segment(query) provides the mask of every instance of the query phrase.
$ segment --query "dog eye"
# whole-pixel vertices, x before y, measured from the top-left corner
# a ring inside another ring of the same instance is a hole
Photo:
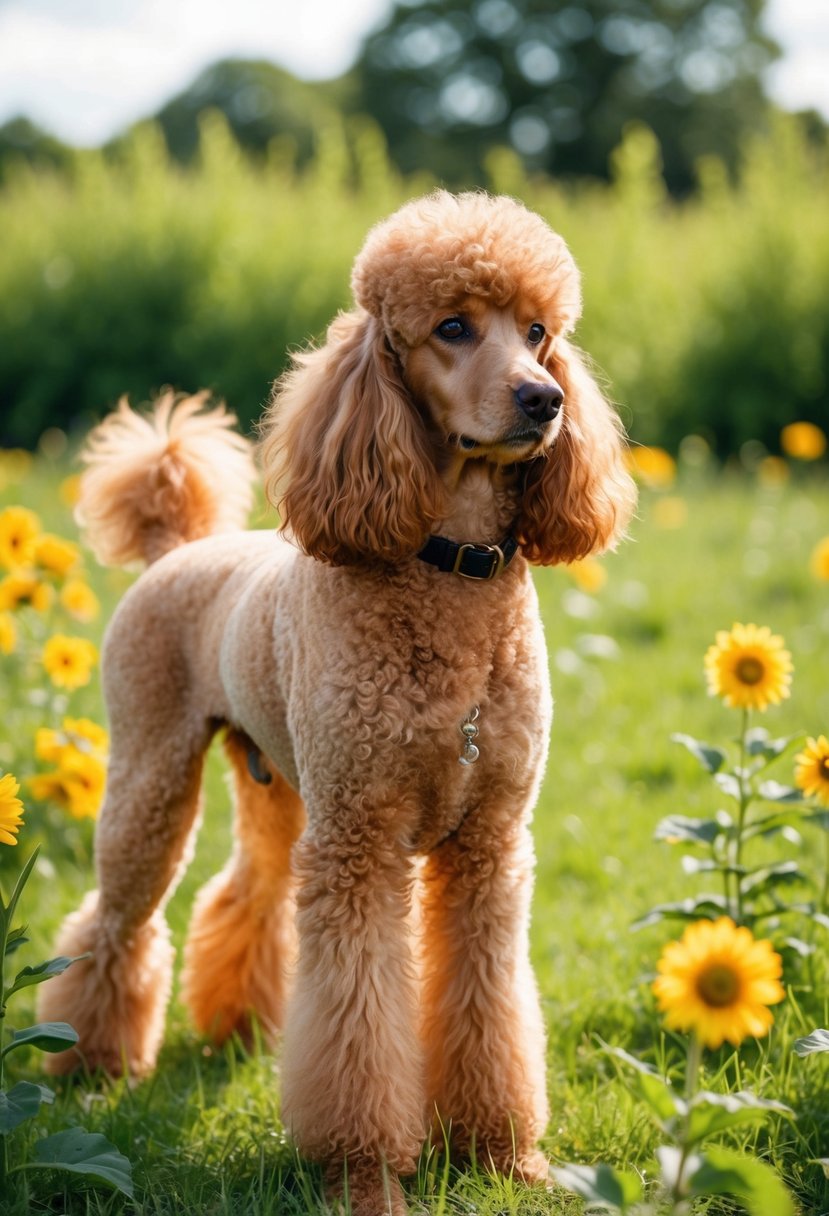
[[[453,341],[468,336],[468,330],[462,319],[457,317],[451,317],[441,322],[436,328],[435,333],[442,338],[449,341]]]
[[[540,343],[544,337],[546,332],[544,326],[539,323],[533,323],[529,329],[527,337],[531,345],[536,345]]]

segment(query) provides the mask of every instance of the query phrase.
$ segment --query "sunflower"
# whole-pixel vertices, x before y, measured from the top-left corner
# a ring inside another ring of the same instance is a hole
[[[818,739],[808,738],[805,750],[795,757],[795,783],[808,796],[814,796],[825,806],[829,806],[829,739],[822,734]]]
[[[83,579],[75,577],[67,580],[60,592],[60,602],[69,614],[77,620],[87,623],[95,619],[99,613],[100,607],[98,599],[93,591]]]
[[[819,459],[825,452],[827,443],[825,434],[819,427],[812,423],[803,421],[798,421],[785,426],[781,432],[780,440],[782,449],[787,455],[796,459],[807,461]]]
[[[6,611],[0,611],[0,654],[8,655],[14,652],[17,640],[17,631],[14,619],[10,613]]]
[[[97,650],[93,643],[86,639],[57,634],[47,640],[43,652],[43,664],[52,681],[56,686],[72,690],[89,683],[92,670],[98,659]]]
[[[22,821],[22,803],[17,796],[19,789],[19,784],[11,774],[0,775],[0,842],[10,845],[17,844],[16,835]]]
[[[28,508],[14,505],[0,511],[0,564],[11,570],[30,564],[34,556],[36,542],[40,532],[40,522],[38,516]]]
[[[821,539],[815,547],[811,555],[810,564],[811,571],[816,578],[820,580],[829,580],[829,536]]]
[[[780,956],[774,952],[768,940],[755,940],[747,927],[737,927],[729,917],[722,917],[715,921],[698,921],[687,927],[680,941],[668,943],[657,965],[659,975],[652,985],[659,1008],[666,1016],[666,1024],[670,1029],[694,1032],[704,1046],[717,1049],[726,1039],[736,1047],[748,1036],[760,1037],[766,1034],[774,1019],[767,1007],[782,1000],[785,994],[779,980],[782,969]]]
[[[8,575],[0,581],[0,611],[15,610],[28,605],[41,613],[46,612],[52,603],[53,595],[52,588],[29,571],[20,571]]]
[[[43,533],[36,539],[34,547],[34,562],[42,569],[61,578],[66,577],[80,562],[80,550],[76,544],[59,536],[49,533]]]
[[[790,653],[785,649],[782,637],[772,634],[768,627],[735,623],[730,632],[721,631],[716,634],[716,643],[707,650],[704,662],[709,694],[721,696],[728,707],[764,710],[771,704],[777,704],[790,695],[791,674],[793,667]]]

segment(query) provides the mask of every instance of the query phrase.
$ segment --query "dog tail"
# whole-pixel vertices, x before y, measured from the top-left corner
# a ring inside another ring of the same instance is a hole
[[[116,410],[91,431],[81,458],[85,465],[75,516],[98,560],[109,566],[153,562],[178,545],[218,532],[244,528],[252,502],[255,471],[251,443],[232,428],[237,419],[220,403],[211,410],[207,391],[189,397],[168,392],[161,395],[150,414],[137,414],[123,397]]]

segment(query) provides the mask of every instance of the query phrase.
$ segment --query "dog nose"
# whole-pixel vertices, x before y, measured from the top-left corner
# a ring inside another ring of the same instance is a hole
[[[524,382],[514,392],[514,399],[519,408],[533,421],[546,423],[555,418],[560,411],[564,398],[564,393],[557,383],[546,384],[531,382]]]

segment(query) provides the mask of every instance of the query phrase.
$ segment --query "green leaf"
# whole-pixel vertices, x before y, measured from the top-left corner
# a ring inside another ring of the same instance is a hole
[[[681,1195],[687,1194],[689,1177],[699,1168],[703,1160],[700,1156],[690,1155],[683,1161],[683,1151],[677,1147],[666,1145],[656,1148],[656,1154],[660,1167],[660,1173],[663,1184],[668,1191],[677,1191]],[[682,1185],[678,1186],[680,1168],[683,1172]]]
[[[758,790],[759,796],[768,801],[779,803],[784,803],[788,805],[809,807],[810,803],[804,798],[803,791],[796,787],[783,785],[775,781],[767,781],[760,784]]]
[[[16,1048],[24,1046],[32,1046],[48,1053],[60,1052],[75,1044],[79,1037],[76,1031],[69,1024],[61,1022],[49,1022],[34,1025],[14,1032],[13,1039],[2,1051],[0,1055],[5,1055]]]
[[[745,737],[748,753],[753,756],[761,756],[768,760],[775,758],[784,752],[789,745],[800,736],[792,736],[770,739],[768,731],[762,727],[757,727],[748,731]]]
[[[798,827],[812,821],[803,810],[793,807],[785,810],[774,812],[766,816],[754,819],[743,830],[743,839],[747,840],[755,837],[768,837],[778,833],[788,827]]]
[[[616,1170],[605,1164],[593,1167],[572,1164],[559,1167],[552,1167],[551,1173],[560,1185],[585,1199],[591,1207],[623,1212],[642,1198],[642,1184],[638,1176],[630,1172]]]
[[[817,1029],[809,1035],[795,1040],[794,1050],[798,1056],[804,1057],[811,1054],[829,1051],[829,1030],[823,1029]]]
[[[0,1091],[0,1134],[7,1134],[24,1121],[36,1116],[42,1103],[53,1103],[55,1094],[47,1087],[22,1080],[7,1092]]]
[[[794,861],[789,861],[762,868],[741,880],[740,887],[743,894],[751,894],[755,895],[779,885],[806,881],[806,877]]]
[[[654,839],[663,840],[671,844],[680,842],[710,845],[717,837],[723,834],[723,829],[716,819],[693,818],[680,815],[670,815],[659,821],[654,834]]]
[[[605,1046],[603,1050],[608,1054],[634,1069],[636,1074],[634,1087],[640,1096],[664,1122],[686,1113],[686,1104],[680,1096],[673,1092],[670,1082],[653,1067],[618,1047]]]
[[[690,1193],[694,1195],[728,1194],[736,1196],[744,1205],[751,1216],[794,1216],[794,1207],[791,1197],[775,1170],[758,1159],[744,1156],[734,1151],[717,1146],[707,1150],[702,1163],[689,1179]]]
[[[81,956],[73,957],[60,956],[32,967],[27,966],[18,973],[11,987],[7,989],[3,999],[8,1000],[11,995],[27,986],[39,984],[65,971],[69,966],[83,958],[91,957],[88,953]]]
[[[829,1158],[811,1158],[808,1163],[820,1165],[822,1169],[825,1178],[829,1180]]]
[[[714,775],[714,779],[718,787],[728,796],[739,802],[741,798],[741,788],[737,777],[730,773],[716,772]]]
[[[707,1091],[700,1091],[691,1099],[687,1137],[688,1143],[695,1144],[704,1138],[727,1128],[764,1121],[771,1112],[794,1118],[794,1112],[782,1103],[773,1100],[763,1099],[748,1091],[739,1091],[729,1094],[719,1094]]]
[[[39,851],[39,845],[34,850],[21,871],[18,878],[8,904],[5,907],[0,899],[0,906],[3,912],[6,925],[12,922],[17,903],[37,859]]]
[[[708,773],[717,773],[727,758],[726,753],[721,749],[682,733],[675,733],[670,736],[671,740],[685,747],[701,764]]]
[[[7,936],[5,951],[5,955],[9,956],[22,946],[26,944],[29,940],[25,935],[26,931],[26,926],[20,926],[10,931]]]
[[[18,1169],[44,1168],[61,1169],[98,1178],[130,1198],[134,1198],[130,1162],[120,1151],[100,1134],[87,1132],[76,1127],[55,1134],[36,1142],[34,1150],[35,1160],[24,1163]]]
[[[722,895],[707,893],[696,897],[690,897],[682,901],[657,905],[642,917],[631,924],[631,929],[636,930],[659,922],[664,919],[695,920],[704,918],[714,919],[728,912],[727,902]]]

